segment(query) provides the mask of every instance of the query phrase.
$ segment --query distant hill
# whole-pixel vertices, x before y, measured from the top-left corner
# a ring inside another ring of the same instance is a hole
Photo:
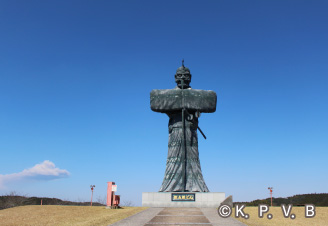
[[[303,206],[306,204],[313,204],[316,206],[328,206],[328,193],[314,193],[312,194],[307,194],[297,195],[285,198],[272,198],[273,202],[273,206],[279,206],[282,204],[293,204],[293,206]],[[268,199],[260,199],[249,202],[234,202],[234,204],[246,204],[246,206],[257,206],[260,204],[266,204],[271,205],[271,198],[266,198]]]
[[[78,202],[64,201],[60,199],[54,198],[35,197],[15,196],[7,195],[5,196],[0,196],[0,210],[3,209],[19,206],[28,205],[41,205],[41,198],[42,200],[42,204],[45,205],[64,205],[85,206],[89,206],[91,202]],[[105,205],[95,202],[92,203],[93,206],[105,206]]]

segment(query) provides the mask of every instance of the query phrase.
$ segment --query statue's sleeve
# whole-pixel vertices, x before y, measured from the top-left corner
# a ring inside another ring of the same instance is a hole
[[[180,90],[174,89],[165,89],[161,90],[152,90],[150,94],[150,100],[151,110],[155,111],[156,112],[166,113],[172,111],[179,110],[183,109],[181,107],[181,92],[178,91]]]
[[[168,89],[164,90],[152,90],[150,94],[150,101],[151,109],[156,112],[166,113],[168,112],[181,110],[184,108],[188,110],[208,113],[215,112],[216,108],[217,97],[214,91],[201,90],[189,89],[184,90],[178,89]]]

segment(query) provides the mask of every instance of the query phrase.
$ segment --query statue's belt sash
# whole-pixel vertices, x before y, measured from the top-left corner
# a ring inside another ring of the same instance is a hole
[[[198,124],[197,122],[192,122],[186,121],[185,124],[186,129],[197,130]],[[174,128],[183,128],[182,121],[178,121],[180,122],[169,123],[169,129],[172,130]]]
[[[171,111],[181,110],[184,108],[188,110],[195,111],[204,112],[208,113],[215,112],[216,108],[217,97],[214,91],[201,90],[191,89],[163,89],[161,90],[152,90],[150,94],[150,99],[151,109],[156,112],[161,112],[163,113]]]

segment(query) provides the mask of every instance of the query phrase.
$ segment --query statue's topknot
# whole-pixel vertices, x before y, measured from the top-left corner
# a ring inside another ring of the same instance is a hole
[[[182,61],[182,66],[177,69],[176,74],[190,74],[190,72],[189,68],[185,67],[184,64],[184,58]]]

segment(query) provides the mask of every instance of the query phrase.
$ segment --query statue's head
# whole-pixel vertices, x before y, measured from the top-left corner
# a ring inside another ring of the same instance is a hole
[[[175,76],[175,82],[176,82],[178,87],[181,88],[182,88],[182,80],[184,84],[184,85],[183,89],[191,87],[189,85],[191,81],[191,77],[190,70],[186,67],[184,65],[184,59],[182,62],[182,66],[177,69]]]

